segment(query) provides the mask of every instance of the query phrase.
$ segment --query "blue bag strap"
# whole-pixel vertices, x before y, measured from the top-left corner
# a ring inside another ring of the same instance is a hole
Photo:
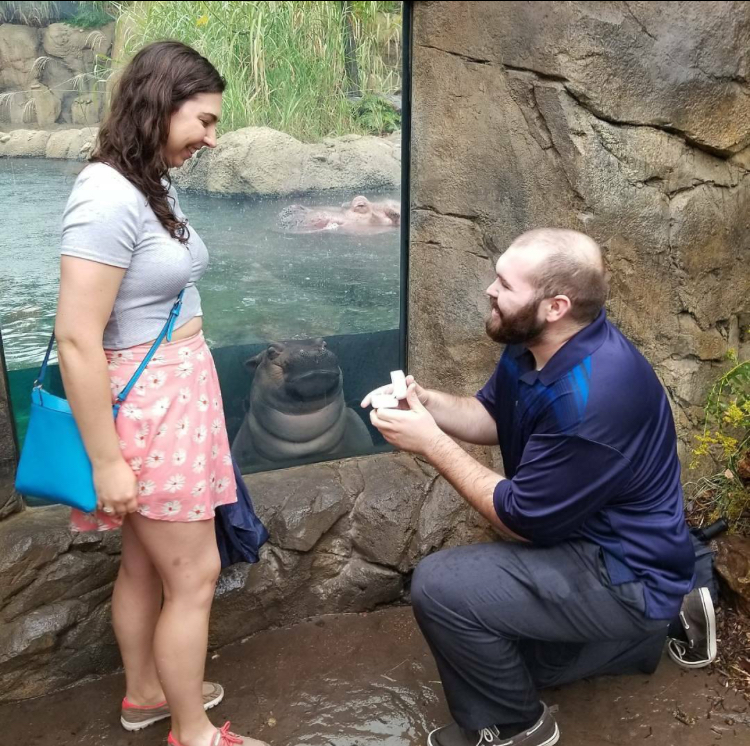
[[[157,338],[126,386],[121,391],[117,397],[113,407],[114,417],[116,418],[122,404],[145,369],[161,343],[166,336],[167,342],[171,342],[173,329],[180,312],[184,288],[180,293],[175,303],[170,312],[168,320]]]
[[[161,343],[166,336],[167,341],[171,342],[174,326],[179,315],[185,290],[183,289],[179,294],[177,299],[170,312],[168,319],[159,335],[126,386],[122,389],[113,406],[114,418],[118,415],[120,407],[145,369]],[[45,377],[49,359],[55,338],[53,330],[39,374],[33,385],[34,389],[42,388]]]

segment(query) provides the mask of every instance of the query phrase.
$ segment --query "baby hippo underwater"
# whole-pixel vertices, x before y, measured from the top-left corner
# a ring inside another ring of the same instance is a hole
[[[394,200],[385,200],[381,202],[372,202],[365,197],[360,195],[338,207],[322,207],[310,208],[297,204],[290,205],[282,210],[279,215],[279,224],[282,230],[292,233],[312,233],[333,230],[343,233],[378,233],[394,229],[400,225],[400,203]]]

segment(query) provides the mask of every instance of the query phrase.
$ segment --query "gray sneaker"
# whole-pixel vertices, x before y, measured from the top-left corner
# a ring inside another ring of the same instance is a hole
[[[559,740],[559,729],[547,706],[543,705],[544,709],[541,717],[533,727],[509,738],[501,738],[497,727],[484,728],[479,731],[473,731],[462,729],[455,723],[433,730],[428,737],[428,746],[551,746]]]
[[[668,652],[671,658],[680,666],[688,669],[699,668],[707,666],[715,660],[717,653],[716,622],[714,608],[710,593],[708,588],[696,588],[684,597],[679,617],[683,628],[685,640],[670,638],[668,642]]]

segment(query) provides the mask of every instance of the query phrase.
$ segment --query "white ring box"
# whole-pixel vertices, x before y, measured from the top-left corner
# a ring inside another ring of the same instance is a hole
[[[393,387],[393,393],[381,393],[373,394],[371,398],[371,404],[374,409],[389,408],[398,408],[399,404],[399,400],[403,400],[406,396],[407,390],[405,375],[401,370],[391,372],[391,379]]]

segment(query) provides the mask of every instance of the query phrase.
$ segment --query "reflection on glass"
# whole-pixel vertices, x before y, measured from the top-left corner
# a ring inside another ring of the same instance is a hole
[[[358,404],[368,391],[389,381],[389,372],[401,367],[399,343],[401,193],[395,180],[386,188],[369,188],[367,177],[350,179],[341,183],[334,180],[315,191],[266,193],[237,181],[219,192],[178,187],[181,207],[210,250],[210,268],[200,283],[205,333],[219,372],[228,431],[234,454],[244,473],[389,449]],[[5,19],[10,25],[29,26],[47,62],[30,61],[28,74],[0,97],[0,142],[20,130],[52,134],[74,129],[88,135],[98,125],[108,77],[139,47],[157,37],[171,36],[196,47],[219,67],[228,83],[223,115],[223,136],[231,138],[237,128],[260,125],[291,135],[289,148],[324,141],[335,165],[340,143],[359,137],[397,139],[400,122],[400,2],[220,3],[155,2],[115,4],[67,3],[21,3],[44,11]],[[0,157],[0,202],[8,222],[0,235],[0,318],[14,414],[20,439],[24,438],[30,389],[54,322],[59,278],[60,222],[75,177],[87,165],[78,145],[63,158],[48,145],[48,158]],[[59,97],[60,109],[46,110],[35,87],[39,117],[30,103],[22,117],[16,105],[36,85]],[[50,41],[61,37],[61,22],[76,29],[66,50],[58,51]],[[232,52],[239,40],[252,40],[250,56],[241,58]],[[220,140],[212,158],[232,159],[231,148]],[[288,168],[297,154],[278,153],[279,168]],[[102,32],[96,50],[86,45],[93,28]],[[234,173],[252,165],[233,163]],[[270,6],[284,9],[275,16]]]

